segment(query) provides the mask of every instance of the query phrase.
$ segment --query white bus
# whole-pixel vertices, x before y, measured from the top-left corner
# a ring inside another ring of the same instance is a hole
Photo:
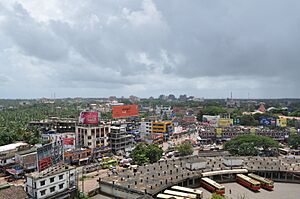
[[[186,198],[197,199],[197,198],[196,194],[192,194],[181,192],[170,190],[165,190],[164,193],[167,194],[175,196],[178,196]]]
[[[195,194],[197,197],[197,199],[203,198],[203,192],[200,190],[189,188],[178,186],[172,186],[171,189],[178,191],[180,191],[188,193]]]

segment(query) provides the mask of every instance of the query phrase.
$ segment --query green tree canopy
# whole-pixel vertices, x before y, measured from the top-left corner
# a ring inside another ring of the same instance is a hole
[[[300,146],[300,135],[298,134],[294,134],[290,136],[288,140],[288,143],[290,147],[294,149],[298,149]]]
[[[130,156],[136,164],[141,165],[149,163],[154,163],[158,161],[162,156],[163,151],[162,148],[157,145],[153,144],[150,144],[140,143],[136,145],[135,149],[131,152]]]
[[[180,156],[183,156],[192,155],[194,150],[193,151],[193,147],[191,143],[192,142],[186,141],[181,144],[176,146],[176,150],[178,151]]]
[[[242,115],[240,118],[240,123],[241,125],[250,126],[257,126],[259,124],[257,120],[255,120],[255,118],[251,115]]]
[[[244,135],[238,136],[229,141],[225,143],[225,149],[229,151],[230,153],[234,155],[247,156],[254,156],[258,155],[260,150],[262,149],[264,151],[268,150],[272,148],[278,148],[278,142],[269,137],[263,136],[254,135],[250,134],[251,135]]]

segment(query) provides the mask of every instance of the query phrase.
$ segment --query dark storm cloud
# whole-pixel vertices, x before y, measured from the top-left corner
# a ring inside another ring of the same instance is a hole
[[[133,93],[144,95],[151,95],[158,92],[202,92],[211,95],[207,88],[213,89],[215,96],[222,96],[231,89],[241,93],[249,91],[264,97],[271,96],[286,96],[287,92],[292,96],[299,96],[295,91],[300,82],[298,75],[300,71],[300,59],[298,53],[300,49],[300,2],[295,0],[284,1],[274,0],[254,0],[250,1],[230,0],[216,0],[186,1],[176,0],[112,1],[108,0],[94,1],[51,0],[43,2],[36,2],[17,0],[13,3],[3,3],[0,7],[0,39],[1,57],[9,57],[1,61],[2,65],[10,63],[13,67],[5,72],[18,71],[25,74],[20,79],[26,82],[26,78],[32,82],[41,81],[46,85],[68,87],[86,87],[106,89],[109,96],[109,88],[119,89],[121,94],[125,87]],[[75,91],[66,89],[68,94],[73,96]]]

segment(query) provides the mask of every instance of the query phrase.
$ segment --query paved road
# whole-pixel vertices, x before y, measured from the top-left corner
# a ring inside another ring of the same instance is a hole
[[[280,183],[275,183],[275,186],[274,191],[269,191],[262,189],[258,192],[257,193],[253,192],[237,183],[228,183],[224,184],[225,185],[226,195],[229,199],[299,199],[300,197],[300,184]],[[203,191],[204,191],[204,199],[209,199],[211,195],[211,193],[207,191],[202,188],[198,188]],[[231,189],[232,193],[230,195],[229,193],[229,189]],[[240,196],[245,196],[244,198]]]

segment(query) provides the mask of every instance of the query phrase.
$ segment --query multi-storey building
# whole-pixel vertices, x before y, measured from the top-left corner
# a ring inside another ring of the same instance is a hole
[[[101,124],[100,126],[80,125],[76,126],[76,131],[75,129],[76,137],[76,145],[79,147],[84,147],[95,148],[101,146],[107,146],[108,144],[108,135],[110,131],[110,126],[105,124]]]
[[[140,126],[139,129],[140,135],[142,140],[146,137],[144,136],[152,133],[152,122],[150,121],[142,121],[144,122],[140,122]]]
[[[164,139],[165,141],[168,140],[171,135],[172,135],[173,131],[173,125],[171,121],[155,121],[157,122],[152,122],[152,133],[162,133],[164,135]]]
[[[120,153],[129,151],[132,149],[134,142],[134,136],[130,134],[127,133],[125,125],[119,125],[115,124],[115,125],[110,127],[109,139],[110,145],[111,148],[113,153]]]
[[[50,118],[45,120],[37,121],[33,121],[29,123],[29,128],[37,127],[41,129],[42,132],[48,132],[49,130],[53,130],[57,132],[58,133],[73,132],[75,131],[75,127],[77,120],[73,118],[62,118],[52,117]]]
[[[77,189],[76,169],[73,167],[65,165],[60,166],[52,167],[48,169],[41,172],[35,172],[25,175],[25,190],[29,196],[33,199],[41,199],[48,198],[46,199],[63,198],[68,198],[75,194]]]

